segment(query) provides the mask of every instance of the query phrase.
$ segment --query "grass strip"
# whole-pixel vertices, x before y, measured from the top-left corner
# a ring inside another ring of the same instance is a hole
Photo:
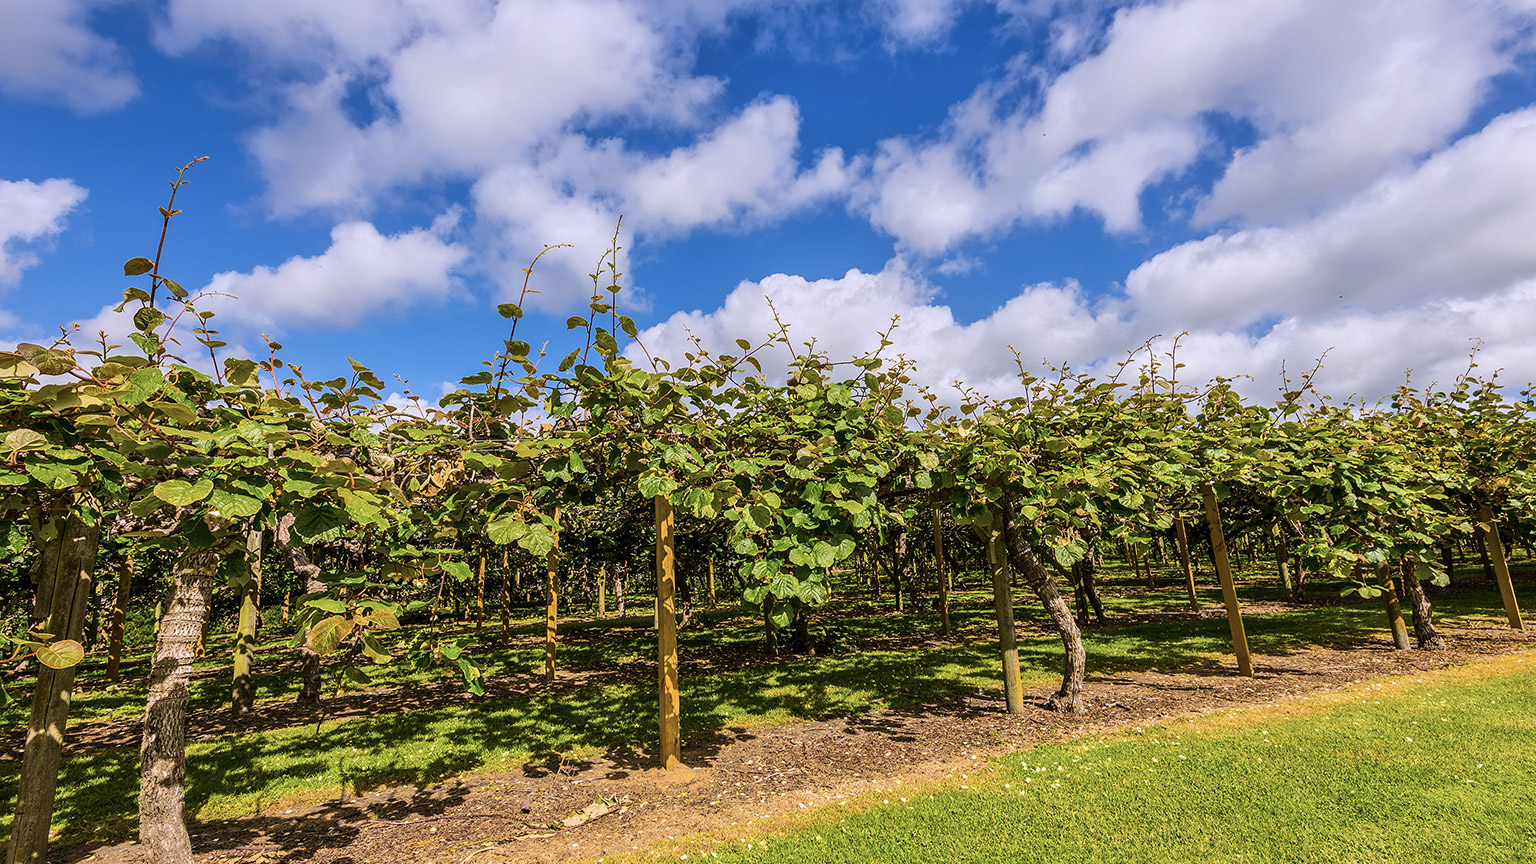
[[[1524,862],[1536,860],[1536,795],[1531,795],[1536,753],[1530,718],[1536,713],[1536,655],[1528,654],[1353,688],[1345,692],[1042,747],[1004,759],[987,774],[954,779],[938,788],[886,792],[867,809],[800,817],[792,831],[685,843],[663,853],[670,858],[787,864],[818,862],[981,862],[1047,860],[1101,864],[1201,861],[1308,862]]]

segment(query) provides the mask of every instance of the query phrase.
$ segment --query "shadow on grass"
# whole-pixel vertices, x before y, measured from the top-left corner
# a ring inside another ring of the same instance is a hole
[[[453,777],[478,771],[521,770],[530,775],[588,770],[602,756],[622,773],[652,767],[656,685],[648,673],[590,677],[594,683],[535,686],[519,694],[321,723],[256,733],[233,733],[189,747],[188,812],[194,820],[222,820],[254,814],[285,798],[336,799],[334,814],[348,812],[341,800],[387,787],[413,786],[420,790]],[[918,650],[874,650],[843,656],[756,660],[743,668],[699,675],[698,657],[713,651],[746,656],[759,634],[739,615],[684,632],[683,733],[688,764],[709,767],[724,746],[756,725],[864,714],[881,708],[939,714],[973,711],[965,697],[998,689],[996,647],[984,595],[958,596],[954,619],[969,640],[927,643]],[[1231,644],[1225,618],[1208,611],[1206,617],[1089,628],[1085,635],[1091,680],[1103,681],[1161,668],[1220,676]],[[137,750],[130,746],[66,755],[54,823],[62,844],[98,843],[130,836],[136,829]],[[1308,608],[1248,618],[1250,642],[1257,657],[1304,651],[1314,646],[1353,647],[1389,641],[1380,605],[1374,601]],[[1038,608],[1020,604],[1020,657],[1027,688],[1053,688],[1060,674],[1061,646]],[[627,621],[607,623],[624,634],[611,640],[577,638],[562,648],[562,657],[629,667],[650,656],[650,630]],[[851,642],[900,635],[928,637],[932,623],[925,614],[832,617],[817,626],[841,629]],[[1436,595],[1437,616],[1441,621],[1486,620],[1499,603],[1495,588],[1460,586]],[[330,835],[292,826],[291,821],[266,817],[240,822],[239,832],[292,832],[284,843],[330,844]],[[0,762],[0,835],[9,830],[18,765]],[[519,648],[500,660],[515,667],[538,651]],[[431,807],[438,797],[417,795],[421,801],[389,806]]]

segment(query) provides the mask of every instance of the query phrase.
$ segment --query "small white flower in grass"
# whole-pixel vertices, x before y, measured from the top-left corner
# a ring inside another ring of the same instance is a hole
[[[1405,737],[1405,742],[1409,742],[1410,743],[1412,742],[1412,738],[1410,737]]]

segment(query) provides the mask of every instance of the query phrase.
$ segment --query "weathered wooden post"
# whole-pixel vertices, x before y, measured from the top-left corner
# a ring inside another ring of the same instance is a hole
[[[1523,631],[1525,628],[1518,608],[1497,522],[1489,504],[1483,504],[1480,509],[1481,528],[1487,542],[1487,546],[1509,624],[1514,629]]]
[[[1001,508],[993,508],[987,535],[987,550],[991,571],[994,592],[995,612],[999,629],[1003,671],[1004,693],[1008,714],[1023,714],[1022,685],[1013,614],[1013,606],[1011,594],[1011,569],[1005,542],[1006,526],[1003,521]]]
[[[1202,495],[1213,548],[1213,557],[1222,589],[1240,675],[1252,678],[1253,672],[1247,639],[1236,592],[1218,506],[1213,484],[1208,482],[1201,485]]]
[[[660,750],[661,767],[670,770],[680,765],[680,688],[675,609],[675,539],[673,509],[666,495],[657,495],[655,499],[656,560]]]

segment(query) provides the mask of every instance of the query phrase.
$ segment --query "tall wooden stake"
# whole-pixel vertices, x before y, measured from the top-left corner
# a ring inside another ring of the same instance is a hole
[[[1184,518],[1181,516],[1176,518],[1175,523],[1181,564],[1184,572],[1190,609],[1198,611],[1200,606],[1196,588]]]
[[[944,562],[943,542],[940,512],[936,508],[932,513],[932,523],[934,542],[935,558],[938,580],[941,621],[941,635],[946,638],[951,636],[951,626],[948,596],[947,574]]]
[[[661,767],[670,770],[680,766],[680,689],[675,610],[675,541],[673,511],[669,499],[663,494],[655,497],[656,560],[660,750]]]
[[[1396,650],[1408,650],[1410,646],[1406,624],[1401,612],[1401,606],[1397,590],[1389,566],[1384,563],[1376,566],[1379,587],[1384,591],[1384,607]]]
[[[988,532],[987,550],[993,583],[996,616],[999,628],[1003,670],[1004,693],[1008,714],[1023,714],[1022,684],[1014,624],[1011,590],[1011,570],[1005,544],[1002,511],[994,509]]]
[[[713,557],[708,560],[708,601],[711,609],[716,608],[715,573],[715,565]]]
[[[502,599],[501,614],[502,634],[504,639],[508,639],[510,635],[511,579],[509,567],[509,550],[503,548],[502,563]]]
[[[126,610],[130,597],[134,564],[131,555],[125,555],[120,565],[115,602],[110,616],[109,629],[109,653],[106,675],[108,682],[114,684],[119,681],[126,617]]]
[[[1213,550],[1213,555],[1225,602],[1233,642],[1240,674],[1246,677],[1253,677],[1253,672],[1245,631],[1234,583],[1226,544],[1222,528],[1218,504],[1212,483],[1203,483],[1201,489]]]
[[[559,511],[556,507],[554,514],[556,522],[555,545],[547,554],[546,561],[547,565],[545,585],[546,597],[545,680],[552,683],[556,676],[558,564],[558,529]]]
[[[476,620],[476,631],[482,630],[484,625],[485,609],[486,565],[485,555],[481,554],[478,559],[478,566]]]
[[[1482,532],[1486,539],[1489,553],[1510,627],[1521,631],[1525,629],[1518,607],[1497,523],[1489,505],[1483,504],[1480,509],[1480,517]]]

